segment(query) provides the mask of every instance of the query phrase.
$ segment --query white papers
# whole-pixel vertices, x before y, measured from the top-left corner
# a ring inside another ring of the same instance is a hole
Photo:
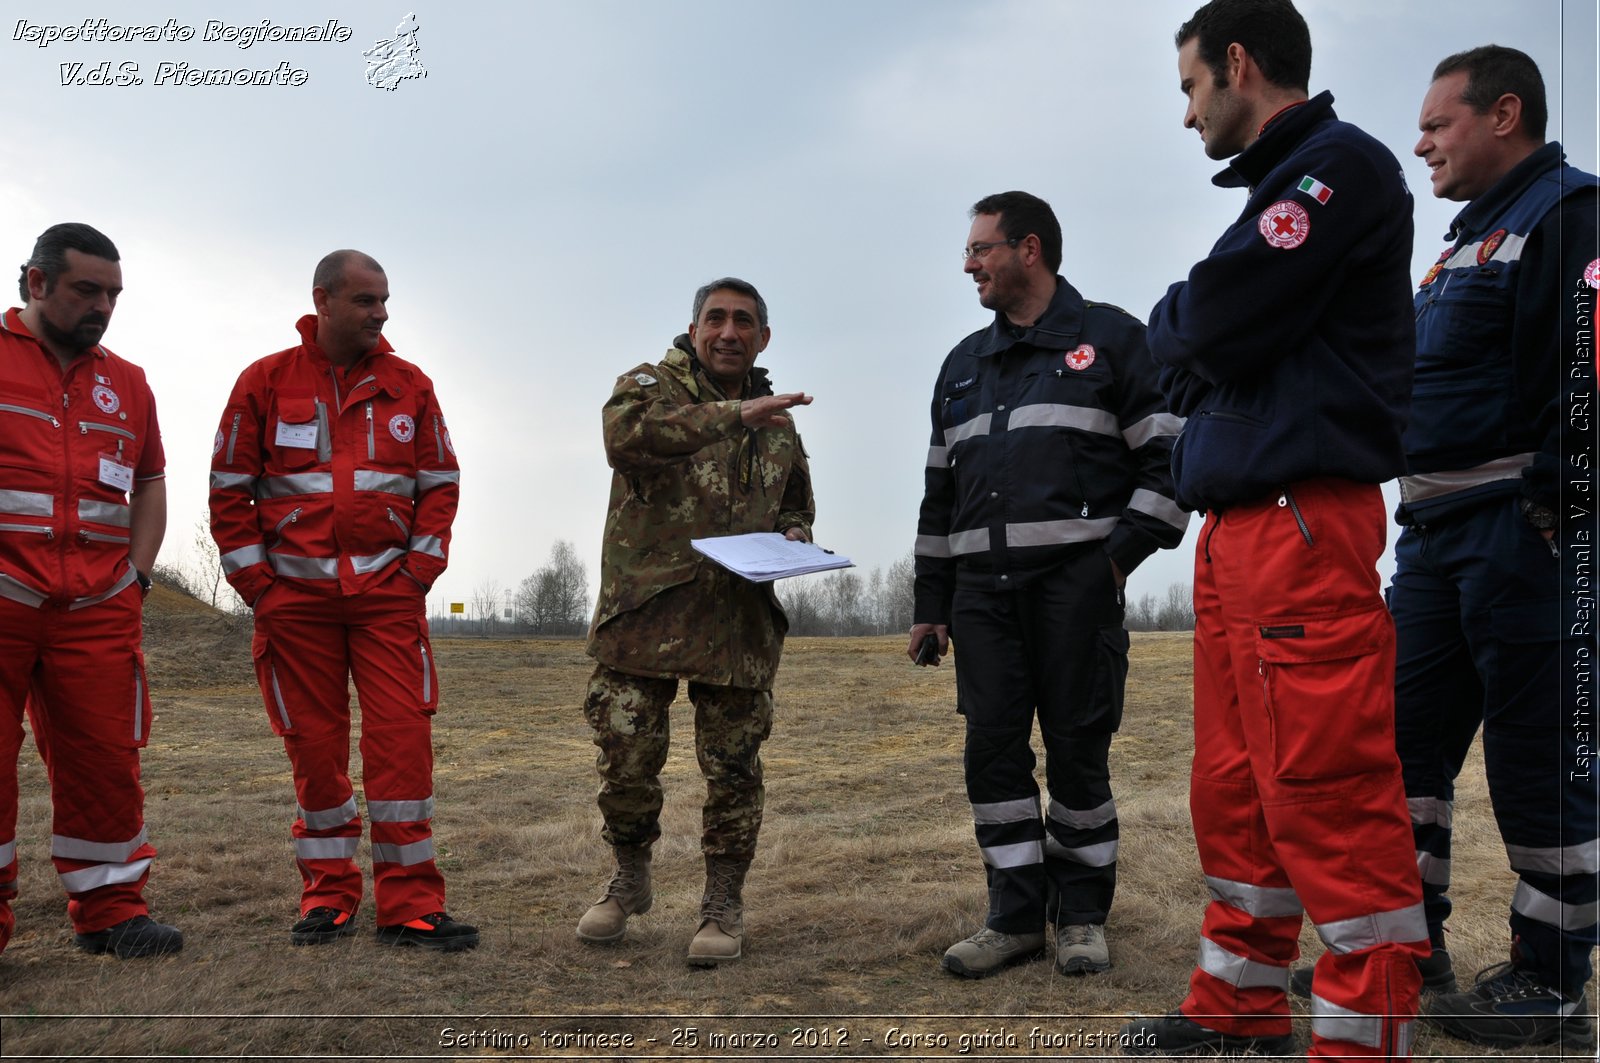
[[[755,582],[764,582],[792,576],[854,566],[849,558],[827,551],[811,543],[792,541],[776,531],[690,540],[692,547],[726,569]]]

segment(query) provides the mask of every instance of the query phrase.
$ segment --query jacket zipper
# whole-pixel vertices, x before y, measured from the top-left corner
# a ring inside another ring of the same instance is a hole
[[[370,400],[365,403],[365,413],[367,432],[367,456],[369,461],[375,459],[374,420],[373,411],[373,404]]]
[[[281,541],[283,529],[289,524],[297,522],[298,517],[302,512],[304,507],[296,507],[284,518],[277,523],[274,530],[275,540]]]
[[[1306,522],[1289,488],[1285,487],[1278,500],[1278,506],[1289,508],[1308,547],[1314,548],[1315,542]]]
[[[317,454],[319,462],[327,462],[331,460],[331,444],[329,420],[326,404],[318,398],[315,403],[317,430]]]
[[[126,544],[131,540],[125,535],[115,535],[89,531],[81,528],[78,534],[80,540],[87,542],[119,543]]]
[[[131,441],[136,439],[134,433],[125,429],[115,426],[89,422],[79,422],[80,435],[86,435],[91,431],[99,431],[114,434]]]
[[[0,531],[36,534],[43,534],[47,540],[53,540],[55,536],[53,528],[46,526],[24,524],[0,523]]]
[[[400,530],[403,536],[409,536],[409,529],[393,508],[386,507],[389,518]]]
[[[419,640],[418,644],[422,668],[422,698],[425,705],[431,699],[432,683],[431,664],[427,647],[425,643]]]
[[[226,452],[226,463],[231,466],[234,461],[235,446],[242,417],[242,411],[236,411],[233,416]]]
[[[445,451],[443,433],[439,414],[435,413],[433,416],[433,424],[436,443],[437,459],[442,465],[445,460]]]
[[[137,742],[142,739],[143,731],[142,708],[143,694],[143,676],[136,671],[134,689],[133,716],[134,721],[133,734],[133,739]]]
[[[8,404],[0,404],[0,412],[7,412],[25,415],[49,422],[52,427],[60,427],[61,423],[56,417],[49,413],[25,407]]]

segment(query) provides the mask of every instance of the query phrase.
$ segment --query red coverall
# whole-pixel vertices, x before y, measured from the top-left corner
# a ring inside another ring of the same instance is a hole
[[[304,343],[257,361],[240,374],[215,439],[210,498],[212,529],[229,583],[255,608],[254,661],[270,724],[283,739],[293,769],[299,807],[292,834],[303,883],[302,914],[322,905],[353,912],[362,898],[362,875],[354,862],[362,827],[349,775],[350,715],[348,680],[353,676],[362,713],[360,744],[367,809],[372,822],[373,873],[378,925],[396,925],[445,908],[443,879],[434,861],[431,720],[439,695],[424,610],[424,593],[444,569],[458,498],[459,466],[429,378],[382,340],[373,352],[346,369],[335,368],[315,343],[317,319],[309,314],[296,324]]]
[[[34,339],[13,309],[0,318],[0,950],[15,928],[10,902],[17,894],[16,826],[18,803],[17,767],[25,703],[49,775],[53,802],[52,859],[69,900],[68,914],[78,934],[93,933],[149,911],[141,893],[155,852],[146,837],[138,750],[147,742],[152,714],[143,664],[141,597],[128,556],[131,487],[164,477],[164,457],[153,397],[142,370],[99,346],[61,371],[57,360]]]

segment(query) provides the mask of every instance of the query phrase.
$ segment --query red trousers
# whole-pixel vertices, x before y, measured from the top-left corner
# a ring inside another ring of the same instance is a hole
[[[25,707],[50,781],[53,811],[51,848],[53,864],[69,897],[68,915],[77,933],[92,933],[148,911],[142,892],[156,851],[147,841],[142,812],[139,754],[149,735],[151,711],[141,649],[142,601],[138,586],[131,584],[111,599],[76,610],[49,604],[36,608],[0,596],[0,949],[4,949],[15,927],[10,901],[17,896],[16,828],[18,805],[18,765]]]
[[[1191,781],[1191,810],[1201,862],[1213,899],[1205,912],[1199,961],[1181,1012],[1207,1028],[1244,1035],[1281,1035],[1291,1030],[1285,988],[1304,912],[1329,948],[1316,967],[1311,1054],[1407,1059],[1421,981],[1414,960],[1429,953],[1410,826],[1394,742],[1394,637],[1375,566],[1384,546],[1386,519],[1377,486],[1318,479],[1290,486],[1281,496],[1209,515],[1196,550],[1195,751]]]
[[[354,861],[363,829],[349,773],[351,717],[348,683],[353,678],[360,707],[363,784],[371,827],[373,875],[378,925],[396,925],[445,908],[443,878],[436,865],[430,823],[433,813],[431,719],[439,698],[420,586],[398,570],[383,584],[355,597],[323,597],[282,581],[271,586],[256,604],[253,655],[271,727],[283,739],[293,772],[299,808],[291,833],[304,886],[300,912],[326,906],[354,912],[364,894],[361,873]]]

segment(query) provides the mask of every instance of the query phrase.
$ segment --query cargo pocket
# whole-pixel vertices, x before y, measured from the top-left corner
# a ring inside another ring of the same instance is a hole
[[[1092,733],[1114,733],[1119,729],[1124,707],[1125,684],[1128,672],[1129,635],[1126,629],[1119,625],[1100,628],[1096,634],[1094,673],[1091,698],[1078,725],[1081,730]]]
[[[143,651],[135,650],[133,656],[132,727],[132,744],[136,748],[147,746],[153,715]]]
[[[1497,603],[1489,608],[1489,628],[1496,647],[1493,665],[1485,678],[1486,705],[1503,707],[1529,703],[1530,692],[1543,691],[1547,693],[1552,707],[1551,713],[1530,713],[1518,723],[1528,726],[1544,726],[1557,715],[1553,706],[1558,700],[1559,643],[1562,627],[1562,601],[1543,600]],[[1502,712],[1499,719],[1502,724],[1511,723],[1514,714]]]
[[[437,711],[439,694],[438,678],[425,619],[419,625],[416,651],[420,659],[420,705],[425,715],[432,715]]]
[[[1387,611],[1380,608],[1353,614],[1263,620],[1258,622],[1256,644],[1275,778],[1293,780],[1329,779],[1363,773],[1395,760],[1393,711],[1394,643],[1392,622]]]
[[[271,728],[277,736],[286,736],[295,732],[281,688],[276,667],[275,658],[270,641],[263,631],[258,617],[252,644],[252,653],[256,674]]]

